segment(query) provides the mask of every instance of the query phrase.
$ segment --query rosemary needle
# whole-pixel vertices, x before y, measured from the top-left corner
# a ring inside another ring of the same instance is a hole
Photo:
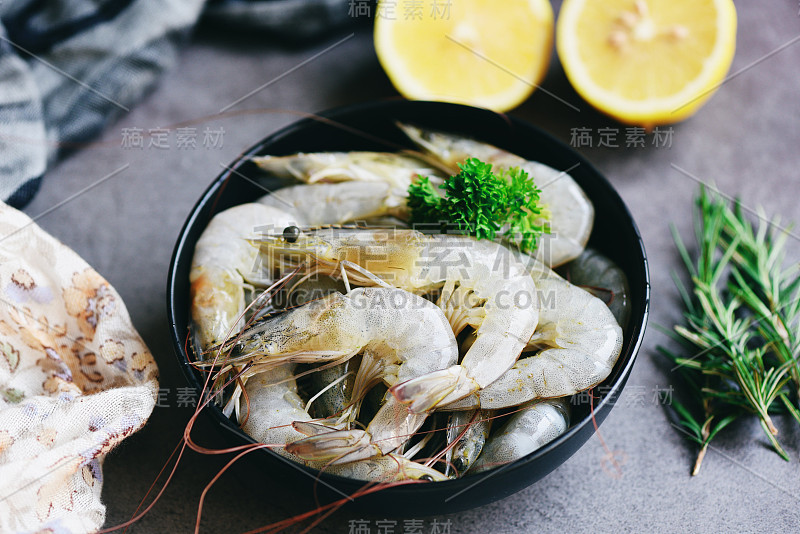
[[[685,324],[676,326],[669,334],[682,345],[684,351],[681,355],[660,346],[658,350],[674,362],[686,384],[690,400],[685,405],[675,401],[673,407],[686,434],[701,447],[692,474],[698,473],[708,446],[717,433],[739,417],[755,414],[774,449],[788,462],[789,456],[777,440],[777,431],[770,414],[787,410],[800,424],[800,414],[796,406],[800,388],[800,277],[797,268],[783,269],[788,232],[773,230],[780,227],[763,218],[755,226],[744,214],[738,202],[732,203],[701,188],[695,220],[696,254],[694,259],[673,226],[674,240],[691,278],[692,292],[674,275],[684,306]]]

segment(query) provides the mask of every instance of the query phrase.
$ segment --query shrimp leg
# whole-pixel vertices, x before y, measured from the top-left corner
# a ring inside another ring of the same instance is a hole
[[[273,280],[273,263],[259,261],[258,249],[251,245],[249,240],[263,234],[281,234],[286,228],[335,224],[397,214],[405,205],[404,197],[395,194],[389,185],[383,182],[369,183],[342,183],[292,186],[261,198],[255,203],[242,204],[221,212],[211,220],[196,244],[190,275],[192,307],[192,315],[200,346],[204,350],[220,343],[228,336],[235,334],[242,328],[245,303],[244,286],[247,282],[267,287]]]
[[[249,380],[246,387],[250,408],[246,416],[240,416],[243,430],[256,440],[265,443],[289,443],[305,436],[293,428],[292,423],[296,421],[312,421],[311,416],[303,409],[303,402],[297,393],[296,382],[292,374],[295,364],[288,363],[275,368],[270,374],[259,374]],[[414,479],[431,481],[446,480],[445,476],[433,469],[393,454],[367,460],[339,465],[329,465],[325,462],[308,462],[288,452],[282,447],[275,447],[273,451],[292,460],[336,475],[368,481],[385,482]]]
[[[458,348],[451,328],[440,308],[423,298],[400,289],[372,288],[356,288],[346,295],[334,293],[253,325],[224,349],[235,349],[239,354],[224,361],[223,373],[230,367],[252,363],[252,368],[242,374],[245,378],[288,363],[341,362],[364,351],[399,362],[390,381],[403,382],[454,365],[458,356]],[[424,422],[427,413],[411,413],[391,395],[387,394],[386,401],[365,430],[335,430],[319,425],[312,425],[300,417],[294,428],[311,437],[287,445],[287,451],[308,460],[331,460],[335,463],[344,463],[387,454],[407,441]]]
[[[396,383],[389,391],[412,412],[423,413],[473,394],[490,384],[511,367],[534,333],[539,318],[535,283],[523,264],[503,245],[459,235],[426,235],[414,230],[386,230],[329,228],[309,231],[288,240],[280,236],[264,236],[260,241],[261,250],[270,261],[279,262],[286,268],[306,269],[316,273],[336,276],[342,267],[354,284],[373,285],[377,280],[417,294],[440,290],[438,303],[456,334],[468,326],[475,328],[476,338],[460,364]],[[362,270],[352,269],[349,265],[356,265]]]

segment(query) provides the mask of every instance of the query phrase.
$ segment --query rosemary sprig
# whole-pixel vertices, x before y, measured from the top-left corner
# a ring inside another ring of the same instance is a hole
[[[698,253],[695,260],[673,227],[673,237],[691,278],[693,289],[691,294],[678,278],[674,277],[685,307],[684,316],[687,324],[675,326],[672,337],[680,342],[690,356],[677,354],[663,347],[658,349],[675,363],[687,386],[691,402],[686,405],[677,402],[673,404],[681,425],[691,439],[699,444],[700,450],[692,474],[697,475],[709,444],[719,431],[742,415],[755,414],[774,449],[788,462],[789,457],[776,438],[778,432],[769,414],[787,410],[800,424],[800,412],[795,405],[800,387],[800,281],[797,268],[783,269],[788,232],[773,232],[778,223],[767,223],[764,216],[756,227],[744,214],[737,201],[734,205],[702,188],[697,202],[698,212],[694,222]]]

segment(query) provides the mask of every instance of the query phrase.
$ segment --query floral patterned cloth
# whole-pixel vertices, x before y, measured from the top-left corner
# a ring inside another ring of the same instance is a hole
[[[97,530],[104,523],[105,509],[100,500],[103,456],[144,424],[153,409],[157,394],[157,367],[149,351],[133,327],[122,300],[115,290],[78,255],[34,224],[26,215],[0,202],[0,532],[88,532]]]

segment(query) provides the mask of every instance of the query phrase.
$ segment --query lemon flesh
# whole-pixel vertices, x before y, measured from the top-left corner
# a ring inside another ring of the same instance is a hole
[[[578,93],[592,105],[622,122],[646,126],[678,122],[693,114],[711,95],[724,78],[733,59],[736,35],[736,13],[732,0],[564,0],[557,25],[557,50],[567,76]]]
[[[434,12],[427,3],[425,10],[413,17],[397,9],[393,17],[382,15],[382,1],[376,11],[374,38],[376,51],[381,64],[395,87],[406,98],[417,100],[431,100],[469,104],[503,112],[520,104],[531,94],[546,72],[552,50],[553,12],[548,0],[505,0],[501,3],[494,0],[458,0],[450,3],[447,11]]]

